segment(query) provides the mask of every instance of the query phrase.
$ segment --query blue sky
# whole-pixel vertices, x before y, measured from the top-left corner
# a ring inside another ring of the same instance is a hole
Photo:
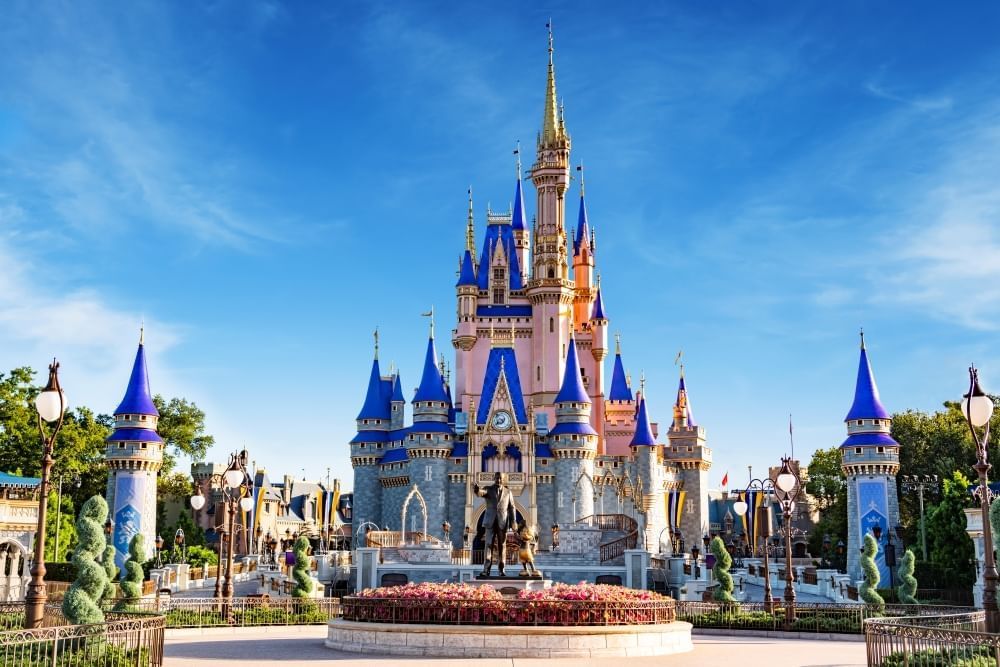
[[[931,410],[962,393],[969,361],[980,363],[986,389],[1000,390],[1000,42],[1000,8],[994,3],[574,3],[481,5],[257,2],[207,3],[7,3],[0,36],[0,369],[28,363],[38,369],[57,354],[71,400],[110,412],[122,394],[143,317],[154,391],[191,398],[207,410],[217,459],[244,445],[273,473],[349,475],[348,445],[370,365],[372,328],[381,326],[383,362],[395,361],[411,389],[418,379],[427,326],[418,313],[435,304],[441,332],[453,326],[455,265],[463,245],[467,186],[474,187],[479,222],[488,203],[504,210],[513,194],[515,140],[530,147],[541,120],[545,70],[545,21],[555,24],[557,80],[573,142],[573,159],[587,164],[588,210],[597,232],[605,303],[634,378],[644,369],[654,418],[667,421],[676,380],[675,353],[683,347],[693,408],[715,452],[714,484],[727,469],[738,484],[750,463],[760,472],[788,449],[788,413],[794,413],[797,453],[840,444],[857,368],[857,330],[863,326],[886,407]]]

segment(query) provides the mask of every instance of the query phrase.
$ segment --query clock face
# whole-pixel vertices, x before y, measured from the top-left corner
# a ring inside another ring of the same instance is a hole
[[[509,412],[503,411],[497,411],[494,415],[492,421],[492,426],[498,430],[506,430],[512,426],[512,418]]]

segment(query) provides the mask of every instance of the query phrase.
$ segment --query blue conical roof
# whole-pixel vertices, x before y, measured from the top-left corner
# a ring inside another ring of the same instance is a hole
[[[477,282],[476,274],[474,269],[472,256],[470,251],[468,249],[464,252],[459,279],[456,286],[463,286],[470,285],[475,286]]]
[[[854,401],[845,421],[864,419],[889,419],[889,414],[881,404],[879,394],[863,340],[862,343]]]
[[[635,434],[629,446],[655,446],[656,444],[647,414],[645,395],[640,398],[636,421]]]
[[[383,392],[378,359],[375,358],[372,365],[368,387],[364,404],[356,419],[390,419],[391,407],[386,399],[387,397]]]
[[[591,403],[583,384],[579,364],[577,358],[577,352],[575,338],[571,338],[567,356],[563,382],[560,390],[555,399],[555,403],[569,402],[582,403]]]
[[[607,319],[604,308],[601,288],[598,287],[591,317],[592,320]]]
[[[160,416],[151,398],[144,348],[144,344],[140,343],[137,351],[128,385],[124,396],[114,413],[115,415],[124,414],[134,414]]]
[[[693,414],[690,405],[690,399],[687,393],[684,374],[682,374],[679,380],[677,399],[677,405],[681,405],[683,400],[683,405],[685,410],[688,426],[698,426],[693,418]]]
[[[581,244],[585,239],[589,239],[590,234],[586,208],[585,203],[585,198],[581,192],[578,223],[574,240],[574,254],[578,252]]]
[[[525,222],[525,210],[520,176],[516,182],[516,186],[512,217],[511,228],[516,231],[521,231],[526,229]]]
[[[394,375],[391,402],[406,402],[402,391],[400,377],[398,372]]]
[[[613,401],[632,401],[633,397],[631,389],[628,385],[624,368],[620,353],[616,353],[615,358],[611,383],[608,398]]]
[[[445,390],[444,380],[437,365],[437,356],[433,337],[429,337],[421,382],[412,401],[438,401],[447,402],[449,397]]]

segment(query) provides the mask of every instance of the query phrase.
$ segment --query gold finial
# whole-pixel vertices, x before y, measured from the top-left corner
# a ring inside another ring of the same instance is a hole
[[[140,331],[139,344],[142,345],[144,344],[144,319],[145,318],[141,319],[140,327]]]
[[[434,306],[432,305],[429,311],[425,313],[421,313],[421,316],[430,318],[429,331],[430,329],[430,338],[434,339]]]
[[[675,358],[674,364],[679,365],[680,369],[680,377],[683,378],[684,376],[684,365],[682,360],[683,358],[683,350],[679,350]]]
[[[552,24],[551,19],[546,25],[548,32],[548,51],[549,57],[546,95],[540,143],[544,145],[554,143],[559,137],[559,119],[557,113],[557,104],[555,80],[553,54],[554,50]]]
[[[616,346],[615,350],[617,356],[621,354],[621,336],[620,332],[615,332],[615,342]]]
[[[596,277],[596,281],[597,289],[600,290],[601,288],[601,275],[599,272]]]
[[[517,180],[521,180],[522,174],[522,169],[520,153],[520,142],[518,139],[516,142],[516,147],[513,153],[517,156],[516,159],[516,176]]]
[[[376,327],[373,334],[374,340],[374,357],[377,361],[379,352],[379,332],[378,327]]]
[[[862,350],[866,349],[865,345],[864,334],[863,328],[861,328],[860,333],[860,346]]]
[[[472,188],[471,184],[468,189],[468,212],[467,219],[466,242],[467,249],[470,253],[474,253],[475,245],[475,232],[473,208]]]

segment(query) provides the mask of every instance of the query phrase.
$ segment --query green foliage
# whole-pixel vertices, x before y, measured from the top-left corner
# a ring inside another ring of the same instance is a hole
[[[115,593],[115,582],[118,578],[118,567],[115,561],[116,551],[115,547],[111,545],[107,545],[104,550],[101,560],[101,564],[108,578],[108,582],[101,599],[102,602],[113,598]]]
[[[820,518],[809,537],[809,552],[814,555],[821,554],[827,557],[832,555],[823,554],[823,539],[825,535],[830,535],[833,545],[839,540],[847,541],[847,481],[841,466],[841,453],[839,447],[833,447],[828,449],[818,450],[814,453],[808,467],[809,479],[806,485],[806,491],[815,503],[812,509],[818,510]]]
[[[710,549],[716,558],[716,562],[713,568],[713,574],[718,583],[713,592],[713,599],[720,602],[734,602],[735,600],[732,594],[734,587],[733,577],[728,573],[732,565],[732,559],[720,537],[715,536],[710,543]]]
[[[989,513],[989,521],[992,533],[995,544],[1000,537],[1000,497],[994,499],[990,506]]]
[[[203,546],[193,546],[188,548],[187,553],[187,560],[191,567],[203,567],[207,565],[218,565],[218,555],[215,551]]]
[[[184,456],[194,460],[203,460],[214,441],[214,437],[205,433],[205,413],[194,403],[182,398],[173,398],[167,401],[161,395],[154,395],[153,401],[160,415],[157,430],[164,441],[164,460],[161,477],[172,471],[176,463],[177,456]]]
[[[46,562],[46,570],[45,581],[70,582],[76,581],[77,573],[75,565],[71,562]]]
[[[861,565],[864,579],[859,592],[862,599],[865,603],[882,607],[885,603],[883,598],[878,594],[877,590],[880,579],[879,571],[874,559],[878,551],[878,546],[874,537],[867,533],[864,538],[864,544],[862,552]]]
[[[304,536],[299,536],[294,543],[293,550],[295,558],[295,564],[292,570],[292,577],[295,583],[292,592],[292,596],[298,598],[309,597],[313,590],[313,581],[310,574],[309,540]]]
[[[918,665],[922,667],[996,667],[997,663],[990,654],[990,648],[983,646],[969,646],[960,648],[928,649],[910,652],[899,652],[888,655],[880,664],[886,667],[902,667],[912,665]]]
[[[124,564],[121,585],[123,599],[116,605],[116,609],[127,609],[129,604],[138,600],[142,595],[142,585],[144,574],[141,564],[145,558],[144,536],[140,533],[133,536],[129,544],[129,557]]]
[[[79,541],[71,559],[78,572],[77,578],[65,595],[62,607],[63,613],[72,624],[90,624],[103,622],[104,616],[99,604],[107,584],[107,575],[103,567],[97,562],[106,547],[106,543],[103,526],[108,514],[108,506],[102,496],[94,496],[84,503],[77,521],[77,530]]]
[[[960,471],[955,471],[944,482],[940,501],[929,513],[926,521],[929,553],[930,560],[938,565],[951,578],[950,585],[960,587],[971,586],[975,579],[975,573],[973,562],[975,552],[973,542],[966,532],[966,520],[964,509],[969,506],[971,498],[968,492],[969,481]]]
[[[904,604],[919,604],[916,595],[918,582],[914,576],[915,560],[915,556],[912,550],[908,549],[904,554],[901,560],[898,570],[898,577],[901,583],[897,588],[898,597],[900,602]]]
[[[60,507],[57,491],[53,490],[48,494],[48,510],[46,518],[46,533],[45,554],[46,562],[63,562],[67,560],[77,541],[77,537],[74,520],[74,507],[73,500],[64,493]],[[57,531],[59,536],[58,545],[56,539]]]

